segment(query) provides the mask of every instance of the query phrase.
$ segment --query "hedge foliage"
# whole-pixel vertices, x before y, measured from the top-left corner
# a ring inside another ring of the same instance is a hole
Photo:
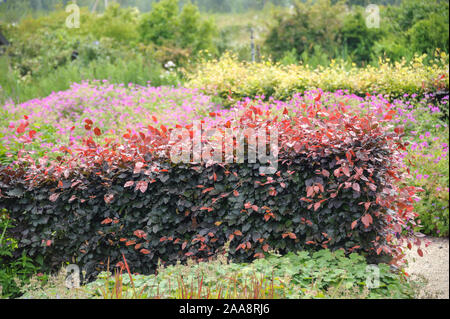
[[[420,94],[442,90],[448,91],[449,85],[448,74],[448,57],[446,53],[442,53],[428,65],[424,61],[426,55],[416,57],[410,62],[403,61],[394,63],[381,60],[378,66],[368,66],[364,68],[359,68],[354,65],[348,66],[333,61],[329,67],[320,66],[314,69],[306,65],[290,65],[286,66],[268,61],[256,63],[240,62],[235,56],[225,54],[218,60],[206,61],[198,67],[196,71],[187,75],[189,80],[188,86],[198,88],[208,94],[217,95],[222,98],[230,105],[235,101],[247,97],[263,96],[283,100],[291,98],[293,94],[320,88],[325,91],[347,90],[360,96],[365,96],[366,93],[378,93],[385,94],[392,98],[401,97],[405,94]]]
[[[293,251],[327,248],[363,253],[369,257],[388,256],[395,262],[401,261],[403,245],[422,244],[409,230],[414,224],[413,199],[417,188],[404,186],[399,151],[406,149],[401,140],[403,129],[387,130],[379,121],[388,121],[395,111],[391,109],[382,120],[370,114],[358,115],[347,110],[342,103],[333,110],[322,107],[319,95],[313,104],[303,106],[303,112],[291,115],[286,109],[280,117],[249,105],[235,120],[214,116],[209,124],[219,128],[264,128],[278,130],[279,138],[278,170],[274,175],[259,174],[260,163],[224,163],[214,162],[206,164],[174,163],[169,160],[169,144],[170,128],[149,126],[147,131],[134,134],[130,131],[124,135],[126,144],[100,140],[101,131],[90,120],[86,120],[87,136],[81,149],[65,149],[68,155],[48,164],[42,159],[36,162],[24,154],[15,166],[0,167],[0,207],[8,210],[15,223],[9,234],[19,240],[19,251],[26,250],[31,257],[43,256],[46,266],[54,270],[64,262],[76,262],[86,267],[87,274],[95,274],[104,269],[108,259],[113,264],[120,261],[123,253],[137,273],[152,273],[159,259],[168,264],[191,257],[201,261],[211,258],[230,240],[230,258],[240,262],[262,257],[270,250],[277,250],[282,254]],[[185,127],[192,134],[192,124]]]

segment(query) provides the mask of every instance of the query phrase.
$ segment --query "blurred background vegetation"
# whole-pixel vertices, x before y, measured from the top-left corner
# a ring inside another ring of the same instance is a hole
[[[391,61],[410,60],[417,54],[432,54],[437,48],[448,54],[449,42],[449,2],[437,0],[387,0],[383,1],[349,0],[345,1],[327,0],[306,1],[290,0],[96,0],[59,1],[55,0],[2,0],[0,4],[0,31],[11,44],[0,46],[0,100],[11,99],[17,102],[48,95],[52,92],[68,88],[70,83],[88,79],[107,79],[113,82],[160,85],[177,85],[184,81],[184,74],[196,67],[197,62],[220,57],[228,50],[244,61],[263,61],[268,59],[285,64],[306,64],[313,67],[329,65],[334,59],[359,66],[377,65],[380,57]],[[64,10],[69,3],[75,3],[81,8],[80,28],[67,28],[65,22],[70,13]],[[367,14],[366,9],[369,2],[379,5],[380,28],[368,28],[366,24]]]

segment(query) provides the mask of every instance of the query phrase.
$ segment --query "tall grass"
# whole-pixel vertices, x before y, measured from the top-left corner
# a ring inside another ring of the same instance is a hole
[[[84,80],[105,79],[112,83],[132,83],[140,85],[146,85],[149,81],[153,86],[168,85],[176,85],[180,84],[181,80],[178,74],[174,72],[167,72],[159,65],[151,61],[147,61],[142,55],[133,60],[126,60],[118,59],[113,63],[107,60],[95,60],[86,65],[80,63],[75,61],[64,66],[53,70],[42,76],[34,77],[23,79],[16,71],[11,68],[8,57],[2,56],[0,60],[0,104],[10,99],[19,104],[20,103],[31,99],[44,97],[54,92],[68,89],[72,83],[77,82],[79,83]]]

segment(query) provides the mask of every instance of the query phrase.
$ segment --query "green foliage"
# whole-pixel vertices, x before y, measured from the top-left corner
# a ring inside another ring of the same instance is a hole
[[[195,5],[188,3],[182,9],[178,18],[179,20],[178,30],[179,34],[179,43],[182,48],[190,48],[194,54],[202,50],[208,50],[215,54],[215,49],[213,45],[213,38],[216,34],[215,25],[211,19],[203,20],[198,9]]]
[[[351,60],[359,64],[370,61],[372,57],[373,47],[375,43],[380,36],[379,30],[373,28],[371,29],[366,26],[366,21],[361,12],[355,12],[357,13],[345,17],[340,33],[342,37],[342,42],[347,52],[346,52],[351,58]]]
[[[432,48],[439,48],[446,52],[449,50],[449,38],[444,35],[449,35],[449,31],[448,10],[447,13],[447,17],[441,13],[437,14],[438,13],[432,14],[427,20],[421,20],[414,24],[412,28],[407,32],[413,49],[415,52],[428,53],[434,49]]]
[[[163,0],[153,6],[152,10],[148,13],[142,16],[139,31],[141,39],[144,43],[152,43],[161,46],[172,47],[176,47],[189,50],[189,53],[195,54],[202,50],[208,49],[214,51],[213,38],[215,31],[213,23],[209,20],[202,19],[197,7],[191,3],[185,4],[180,12],[177,0]]]
[[[285,65],[289,65],[296,64],[298,60],[298,57],[296,52],[295,49],[290,50],[292,51],[287,51],[281,59],[280,62],[280,64]]]
[[[379,57],[384,56],[397,60],[405,57],[409,59],[416,54],[431,53],[438,49],[448,53],[448,40],[449,28],[448,1],[426,1],[422,0],[402,1],[401,6],[391,5],[379,6],[380,28],[367,28],[366,23],[367,14],[363,11],[368,3],[347,3],[340,1],[319,0],[321,1],[296,1],[292,12],[282,12],[276,15],[276,24],[272,26],[265,41],[266,48],[276,60],[280,59],[284,53],[295,49],[296,53],[304,62],[311,63],[311,56],[315,63],[322,64],[330,59],[350,59],[358,64],[377,63]],[[325,60],[319,56],[326,56]]]
[[[35,264],[32,259],[27,256],[26,251],[22,251],[21,255],[14,254],[17,248],[17,240],[8,237],[6,233],[8,228],[12,227],[12,223],[5,211],[0,210],[0,298],[14,298],[21,295],[21,291],[20,286],[26,283],[32,275],[36,273],[39,268]]]
[[[78,78],[91,79],[76,75],[72,66],[73,53],[77,58],[75,64],[82,69],[81,73],[89,75],[90,63],[97,60],[97,65],[121,64],[125,70],[129,63],[133,68],[137,59],[149,60],[155,72],[142,72],[139,77],[150,77],[152,81],[161,75],[161,67],[171,60],[181,70],[194,68],[199,58],[206,56],[210,58],[229,50],[234,51],[240,59],[250,60],[250,27],[255,31],[256,60],[264,60],[263,56],[268,53],[284,65],[297,64],[298,59],[311,67],[329,65],[332,58],[342,59],[348,67],[351,63],[379,65],[379,57],[389,57],[391,61],[414,60],[416,53],[427,52],[430,61],[431,54],[438,46],[443,53],[448,52],[448,1],[403,1],[400,6],[394,5],[380,6],[381,29],[369,29],[365,23],[364,1],[325,1],[297,2],[292,10],[286,7],[286,3],[275,1],[280,7],[265,6],[268,2],[260,2],[255,6],[236,0],[232,4],[237,9],[225,9],[231,2],[219,4],[170,0],[144,4],[139,1],[134,2],[139,8],[152,9],[144,15],[132,8],[133,1],[121,2],[122,7],[112,2],[105,11],[101,2],[98,10],[99,14],[91,12],[92,4],[81,0],[81,20],[79,29],[69,29],[64,27],[67,14],[61,5],[51,11],[56,2],[48,0],[36,5],[21,1],[3,3],[0,10],[34,11],[34,15],[21,18],[17,25],[2,23],[1,29],[11,43],[0,64],[7,63],[0,81],[2,88],[0,99],[4,100],[12,97],[17,102],[51,93],[51,88],[41,89],[42,83],[52,83],[63,88]],[[211,17],[201,13],[197,5],[204,8],[215,8],[220,11],[246,11],[240,14],[216,14]],[[303,90],[304,85],[300,84],[294,88],[286,88],[288,95]],[[65,69],[60,72],[72,74],[62,81],[57,69]],[[266,88],[278,85],[271,81]],[[31,92],[21,98],[22,91]],[[276,89],[267,89],[266,96]],[[218,28],[213,21],[213,17],[218,22]]]
[[[448,17],[448,1],[443,1],[413,0],[406,1],[401,1],[400,6],[390,6],[386,7],[385,13],[388,17],[389,23],[388,27],[392,28],[396,31],[405,31],[409,29],[418,22],[434,14],[440,14]]]
[[[140,85],[147,85],[149,80],[154,86],[167,85],[178,85],[181,80],[179,75],[175,72],[168,73],[158,64],[151,60],[147,60],[142,54],[135,54],[133,60],[121,59],[117,59],[113,61],[106,59],[94,60],[84,65],[81,56],[79,61],[75,61],[57,69],[47,74],[34,77],[30,77],[24,80],[17,72],[9,72],[7,78],[0,78],[0,101],[6,101],[10,99],[18,103],[27,101],[35,98],[49,96],[52,92],[68,90],[73,82],[80,83],[84,80],[93,79],[103,79],[108,80],[112,83],[134,83]],[[0,70],[10,68],[5,57],[0,57]]]
[[[324,51],[330,57],[336,48],[339,35],[336,31],[341,28],[342,20],[345,10],[344,4],[340,2],[332,5],[331,0],[322,0],[314,3],[295,2],[295,6],[292,14],[280,13],[276,16],[277,24],[269,33],[266,39],[265,44],[269,51],[277,59],[281,58],[285,52],[294,49],[298,55],[305,53],[311,54],[314,46],[319,46],[321,51]]]
[[[141,38],[143,41],[150,42],[160,45],[164,44],[167,41],[174,41],[177,31],[177,21],[179,8],[177,0],[163,0],[153,6],[152,11],[142,17],[142,21],[139,29]]]
[[[133,9],[121,8],[117,3],[113,3],[107,7],[107,8],[103,14],[95,19],[87,25],[83,25],[83,29],[88,29],[99,39],[103,37],[107,37],[122,43],[132,44],[133,42],[138,40],[138,34],[137,29],[139,16],[139,12]]]
[[[267,254],[265,258],[256,260],[249,264],[229,263],[223,255],[213,261],[198,263],[189,262],[185,265],[176,265],[158,268],[157,275],[133,275],[133,290],[130,278],[126,276],[120,279],[121,298],[130,298],[132,290],[140,292],[144,298],[182,298],[187,296],[183,292],[198,299],[259,298],[294,298],[414,298],[413,286],[400,274],[393,273],[387,264],[378,264],[380,286],[368,289],[367,284],[371,274],[364,257],[355,253],[346,257],[343,251],[330,252],[329,250],[321,250],[314,253],[306,252],[290,253],[281,257],[274,253]],[[102,272],[96,280],[85,287],[86,293],[90,293],[96,298],[104,298],[105,287],[117,285],[117,279],[108,272]]]
[[[46,96],[55,91],[65,90],[74,82],[96,79],[108,79],[116,83],[125,83],[146,84],[149,80],[155,85],[176,85],[179,81],[176,71],[168,77],[161,63],[157,61],[166,62],[160,56],[164,48],[155,47],[151,52],[142,45],[138,45],[139,35],[137,31],[140,17],[139,13],[132,9],[121,8],[115,4],[111,4],[103,15],[96,15],[82,8],[81,13],[80,29],[73,29],[65,28],[64,24],[68,14],[63,10],[58,10],[46,16],[34,18],[30,17],[23,19],[18,25],[5,25],[4,31],[11,44],[0,58],[0,68],[2,72],[0,79],[0,101],[11,99],[17,102],[22,102],[33,98]],[[208,33],[202,28],[207,24],[198,24],[198,32],[202,32],[207,37]],[[196,50],[201,50],[207,42],[195,43]],[[178,42],[172,50],[177,50]],[[188,52],[183,52],[183,56],[188,56]]]
[[[410,0],[401,2],[399,6],[387,6],[381,9],[380,14],[381,18],[380,25],[383,36],[375,45],[374,50],[374,56],[387,56],[393,60],[397,60],[402,57],[410,58],[416,53],[430,53],[438,48],[448,53],[449,17],[449,5],[448,1],[443,1]]]
[[[448,151],[449,139],[448,118],[444,120],[441,112],[437,112],[430,114],[429,110],[417,110],[416,115],[417,125],[409,129],[413,131],[410,148],[406,161],[412,173],[412,177],[408,184],[423,188],[424,192],[420,194],[420,201],[416,202],[414,206],[419,215],[418,218],[421,222],[421,227],[417,228],[418,231],[431,236],[448,237],[449,233],[449,160]],[[440,108],[446,108],[447,104],[438,105]]]

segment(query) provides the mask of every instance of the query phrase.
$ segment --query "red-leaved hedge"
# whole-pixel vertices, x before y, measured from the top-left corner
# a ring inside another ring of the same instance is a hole
[[[158,259],[170,264],[189,257],[201,260],[210,258],[220,251],[226,242],[230,241],[230,257],[236,261],[248,261],[263,257],[268,250],[277,250],[282,253],[307,249],[329,248],[364,253],[369,257],[390,256],[395,264],[403,258],[403,246],[421,245],[420,239],[414,237],[410,226],[414,223],[413,198],[417,189],[404,185],[404,172],[399,163],[399,152],[406,148],[401,139],[403,129],[387,130],[372,114],[358,115],[339,107],[329,111],[318,103],[304,107],[303,115],[283,113],[276,115],[250,106],[233,120],[216,117],[208,123],[219,128],[265,128],[278,131],[279,150],[276,174],[260,174],[260,163],[224,163],[211,162],[207,164],[174,163],[169,160],[169,138],[172,129],[149,127],[147,131],[136,134],[125,133],[124,142],[102,141],[92,121],[86,120],[87,136],[81,149],[65,149],[67,156],[54,162],[33,161],[24,155],[16,165],[0,168],[0,207],[8,210],[16,225],[9,232],[20,241],[18,253],[25,249],[31,257],[42,256],[48,269],[55,269],[64,262],[76,262],[86,267],[87,273],[94,274],[103,269],[108,259],[114,264],[120,261],[122,252],[138,273],[154,272]],[[185,128],[194,136],[192,125]]]

